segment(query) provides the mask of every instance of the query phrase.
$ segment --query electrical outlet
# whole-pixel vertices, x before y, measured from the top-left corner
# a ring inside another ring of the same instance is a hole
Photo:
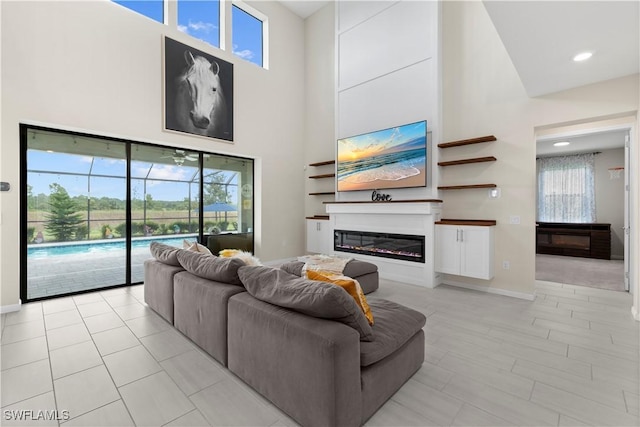
[[[511,217],[510,215],[510,224],[514,224],[516,225],[520,224],[520,216],[516,215],[512,215]]]
[[[503,269],[508,270],[510,269],[510,262],[508,260],[504,260],[502,264]]]

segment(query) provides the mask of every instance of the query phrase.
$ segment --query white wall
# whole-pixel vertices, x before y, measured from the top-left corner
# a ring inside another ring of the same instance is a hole
[[[489,199],[486,191],[447,193],[444,198],[443,217],[464,217],[472,213],[477,218],[496,219],[496,276],[490,283],[469,280],[464,282],[515,292],[533,294],[535,271],[535,197],[536,192],[535,169],[535,128],[563,123],[569,124],[638,111],[639,75],[613,80],[532,99],[527,96],[514,67],[482,3],[478,2],[445,2],[443,6],[443,140],[455,140],[490,134],[495,135],[499,140],[477,150],[490,152],[499,159],[490,167],[474,169],[475,177],[470,176],[464,179],[494,182],[501,188],[502,197],[498,199]],[[520,216],[520,225],[508,224],[512,215]],[[510,260],[510,270],[502,270],[502,260]],[[475,148],[469,148],[464,154],[475,154]]]
[[[333,27],[335,18],[334,3],[332,2],[305,20],[305,47],[306,115],[305,160],[304,164],[300,166],[301,170],[308,164],[331,160],[335,159],[335,88],[334,84],[335,66],[334,48],[335,40],[334,31],[325,29]],[[335,190],[335,183],[333,179],[308,179],[309,176],[333,172],[333,167],[329,165],[318,168],[312,167],[306,167],[306,189],[305,194],[312,192],[330,192]],[[305,216],[311,216],[319,214],[326,215],[325,207],[322,201],[333,200],[333,196],[322,196],[306,196]]]
[[[595,157],[595,180],[596,214],[597,222],[611,224],[611,253],[612,259],[624,259],[624,237],[623,233],[624,219],[624,174],[622,173],[618,179],[610,179],[610,175],[608,169],[614,167],[624,166],[624,148],[604,150]]]
[[[81,130],[90,133],[119,136],[128,139],[256,158],[256,254],[265,261],[290,257],[302,253],[304,237],[301,225],[305,210],[300,202],[303,196],[304,178],[297,166],[303,162],[304,114],[304,22],[277,2],[263,1],[248,3],[269,17],[270,24],[270,69],[266,70],[239,59],[230,53],[214,48],[108,1],[31,2],[1,2],[2,81],[2,123],[0,148],[1,180],[11,182],[12,191],[0,195],[2,220],[0,231],[2,238],[1,306],[16,304],[19,298],[19,148],[18,123],[25,121]],[[161,44],[163,34],[234,63],[235,144],[163,131],[162,63]]]

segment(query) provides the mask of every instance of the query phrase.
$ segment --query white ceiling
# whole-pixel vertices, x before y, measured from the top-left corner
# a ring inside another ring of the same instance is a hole
[[[324,6],[329,3],[329,1],[309,0],[280,0],[282,4],[294,13],[303,19],[305,19],[313,14]]]
[[[538,157],[547,157],[582,153],[607,150],[624,147],[627,130],[613,130],[611,131],[597,132],[585,134],[561,137],[552,137],[537,140],[536,152]],[[554,147],[553,144],[561,141],[569,141],[570,145],[562,147]]]
[[[640,72],[640,2],[636,1],[500,1],[484,0],[484,4],[503,42],[529,96],[535,97]],[[591,59],[578,63],[572,60],[573,56],[583,51],[590,51],[594,53]]]

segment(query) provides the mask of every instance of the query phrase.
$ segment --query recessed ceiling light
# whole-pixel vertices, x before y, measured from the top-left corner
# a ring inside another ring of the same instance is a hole
[[[577,62],[583,61],[588,59],[592,57],[593,53],[591,52],[583,52],[574,56],[573,60]]]
[[[553,144],[556,147],[560,147],[570,145],[570,142],[566,141],[561,141],[563,142],[557,142]]]

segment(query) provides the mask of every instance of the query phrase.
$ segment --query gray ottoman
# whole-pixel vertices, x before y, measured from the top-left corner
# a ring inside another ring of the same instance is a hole
[[[356,279],[360,284],[363,291],[366,294],[373,292],[379,288],[379,279],[378,268],[375,264],[364,261],[354,259],[348,262],[343,272],[343,275]],[[299,261],[293,261],[283,264],[280,268],[286,272],[300,276],[304,263]]]

